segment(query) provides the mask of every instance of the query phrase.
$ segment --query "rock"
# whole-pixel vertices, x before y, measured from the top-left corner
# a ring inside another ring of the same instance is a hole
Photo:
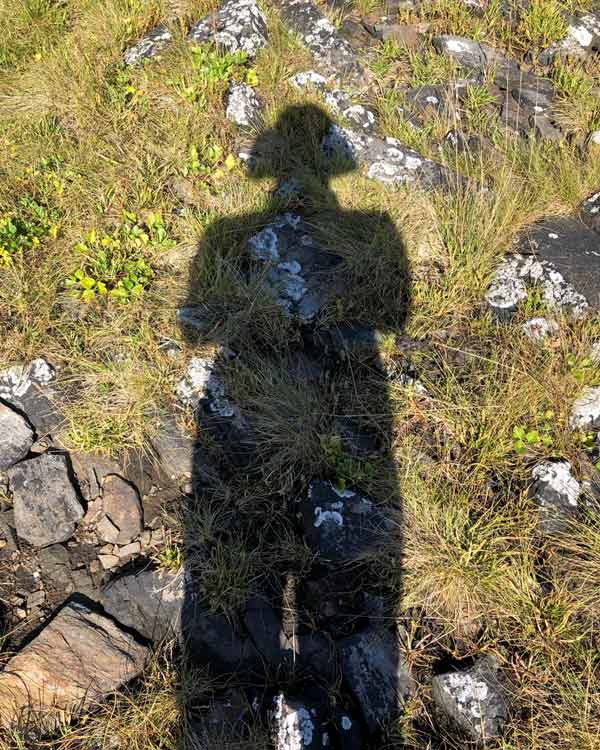
[[[343,78],[364,79],[365,73],[356,53],[349,42],[342,38],[331,22],[324,16],[312,0],[278,0],[277,4],[283,22],[295,32],[313,54],[317,63],[323,70]]]
[[[8,406],[0,402],[0,471],[6,470],[22,459],[26,457],[34,441],[34,433],[25,419],[18,413]]]
[[[329,481],[316,480],[311,482],[307,496],[298,504],[304,536],[309,547],[318,553],[323,560],[335,562],[347,562],[356,560],[368,553],[380,548],[385,541],[385,536],[393,526],[390,519],[368,499],[351,490],[339,490]]]
[[[139,573],[126,575],[111,582],[102,592],[100,601],[106,612],[126,627],[134,630],[146,639],[159,641],[170,635],[179,635],[181,630],[181,613],[185,595],[184,570],[175,571],[163,570],[145,570]],[[116,566],[120,561],[116,556]]]
[[[600,387],[586,387],[572,405],[569,421],[569,427],[573,430],[581,430],[600,429]]]
[[[8,471],[9,486],[13,496],[16,529],[18,536],[36,547],[43,547],[65,541],[73,535],[77,523],[81,520],[84,512],[70,479],[67,461],[63,455],[46,453],[16,465]]]
[[[128,544],[140,534],[143,528],[142,515],[142,509],[136,488],[117,475],[111,475],[105,479],[103,487],[103,508],[105,516],[117,530],[116,538],[107,538],[114,535],[102,536],[102,540],[123,545]]]
[[[421,46],[423,33],[426,30],[423,24],[376,24],[374,28],[375,36],[384,41],[392,40],[405,47],[412,50],[416,50]]]
[[[374,131],[376,123],[375,115],[370,109],[360,104],[354,104],[350,95],[345,91],[341,89],[335,89],[324,93],[325,103],[329,106],[333,113],[345,119],[353,126],[358,128],[361,132],[370,133]]]
[[[509,320],[515,313],[519,304],[528,298],[528,287],[537,286],[541,289],[543,300],[551,310],[578,316],[584,313],[589,307],[588,300],[565,280],[554,264],[531,255],[515,254],[508,256],[500,265],[495,274],[486,294],[486,301],[495,317],[500,320]]]
[[[507,58],[497,50],[486,44],[462,37],[447,35],[433,37],[432,42],[436,50],[453,58],[460,66],[479,73],[483,73],[490,69],[494,71],[496,80],[519,78],[520,70],[516,61]]]
[[[242,127],[246,127],[259,128],[262,120],[262,104],[253,88],[245,84],[238,84],[234,83],[230,85],[226,114],[227,119]]]
[[[538,137],[548,141],[557,142],[563,139],[563,134],[561,130],[549,116],[543,112],[539,113],[535,112],[530,117],[529,121],[535,133]]]
[[[564,461],[554,462],[544,461],[535,466],[532,471],[532,477],[534,481],[531,491],[532,496],[540,507],[540,516],[539,527],[542,532],[550,534],[562,531],[567,527],[568,520],[573,517],[578,505],[578,500],[581,493],[581,485],[572,475],[571,463]]]
[[[599,234],[600,234],[600,191],[594,193],[586,199],[584,200],[580,211],[581,217],[585,224],[592,230]]]
[[[518,244],[518,251],[524,254],[535,253],[536,259],[544,263],[551,264],[552,270],[547,266],[548,283],[552,283],[552,275],[556,277],[554,305],[561,307],[581,306],[578,302],[565,300],[563,295],[572,296],[572,292],[565,292],[565,283],[582,295],[593,309],[600,308],[600,254],[598,250],[598,236],[576,218],[565,217],[545,218],[524,231]]]
[[[555,57],[585,58],[591,51],[597,49],[600,42],[600,11],[588,13],[584,12],[575,14],[571,17],[566,36],[561,40],[554,43],[540,54],[539,60],[542,65],[549,65]]]
[[[119,566],[120,561],[119,557],[113,554],[100,554],[98,558],[101,565],[104,570],[110,570]]]
[[[132,636],[118,628],[114,622],[89,608],[85,603],[73,601],[64,606],[36,637],[15,656],[10,659],[0,677],[0,724],[7,728],[14,727],[21,718],[32,716],[47,731],[57,728],[61,721],[94,705],[140,673],[148,653],[146,648],[137,643]]]
[[[323,149],[326,156],[339,158],[347,160],[355,166],[366,165],[368,178],[387,184],[417,185],[424,189],[440,188],[451,188],[464,183],[464,179],[459,177],[444,166],[428,159],[393,138],[380,139],[373,136],[361,134],[334,124],[322,142]]]
[[[50,385],[56,378],[56,369],[44,359],[38,358],[25,365],[15,365],[0,372],[0,398],[21,413],[25,415],[39,437],[49,433],[56,429],[62,421],[62,416],[56,405],[57,395]]]
[[[287,314],[306,322],[312,320],[341,290],[343,280],[335,272],[342,259],[322,246],[313,238],[311,229],[300,215],[288,212],[275,218],[270,224],[249,239],[248,247],[252,256],[267,272],[260,270],[265,279],[264,285],[267,292]]]
[[[218,371],[215,354],[209,357],[192,357],[188,364],[185,377],[178,384],[176,390],[178,400],[185,406],[193,409],[197,408],[203,398],[212,398],[216,405],[215,409],[221,411],[224,416],[232,416],[234,407],[224,398],[225,388],[224,382]]]
[[[288,657],[291,653],[282,630],[282,622],[267,596],[254,596],[249,599],[244,608],[243,621],[245,626],[260,654],[270,668],[276,670],[283,666],[286,650],[288,650]]]
[[[55,544],[40,550],[38,554],[41,575],[45,585],[51,585],[55,588],[61,590],[67,590],[72,584],[71,568],[69,554],[66,548],[59,544]]]
[[[508,702],[496,674],[497,668],[495,661],[486,657],[477,661],[473,667],[464,671],[450,672],[435,676],[432,681],[432,693],[435,704],[441,718],[466,734],[472,741],[483,741],[500,736],[508,715]]]
[[[414,690],[414,681],[410,674],[408,666],[399,652],[396,636],[386,630],[370,629],[341,640],[337,644],[343,679],[347,686],[355,695],[369,733],[376,734],[383,726],[398,717],[403,701],[411,696]]]
[[[342,39],[348,42],[353,49],[358,52],[377,44],[377,40],[373,37],[361,22],[353,18],[345,18],[339,28],[339,34]]]
[[[256,0],[225,0],[218,12],[211,14],[194,25],[190,30],[188,38],[193,42],[200,44],[212,40],[218,46],[229,52],[243,51],[252,59],[268,42],[268,34],[266,17],[257,4]]]
[[[157,428],[156,434],[150,437],[150,441],[162,469],[170,479],[176,480],[186,477],[191,478],[195,470],[194,451],[195,440],[179,426],[174,417],[164,417]]]
[[[133,542],[121,547],[118,552],[118,556],[121,562],[126,559],[139,555],[141,551],[141,547],[140,542]]]
[[[329,738],[325,726],[323,711],[320,704],[302,698],[287,697],[284,693],[280,693],[274,698],[272,715],[273,727],[273,742],[276,750],[302,750],[325,747],[329,746]]]
[[[558,323],[554,320],[548,319],[544,317],[535,317],[527,321],[522,325],[522,329],[526,336],[533,340],[542,340],[558,333],[560,329]]]
[[[199,717],[191,719],[190,733],[192,738],[191,747],[201,750],[216,747],[224,743],[228,748],[230,743],[241,748],[241,744],[247,736],[248,722],[252,720],[252,710],[246,697],[240,689],[230,689],[223,698],[211,701],[209,705],[200,707],[195,713],[200,713]]]
[[[139,41],[125,51],[123,58],[125,65],[134,65],[139,64],[142,60],[160,55],[172,42],[172,35],[166,27],[162,26],[154,29],[147,34]]]

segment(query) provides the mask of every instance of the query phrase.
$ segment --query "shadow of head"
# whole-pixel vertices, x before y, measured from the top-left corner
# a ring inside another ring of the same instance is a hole
[[[327,184],[332,177],[353,171],[355,166],[350,159],[333,159],[324,155],[322,143],[325,137],[334,125],[333,121],[324,109],[314,104],[290,105],[279,116],[274,126],[263,131],[258,135],[252,144],[243,154],[249,176],[253,179],[262,179],[268,177],[277,177],[280,182],[285,179],[293,178],[303,181],[316,178],[322,183]]]

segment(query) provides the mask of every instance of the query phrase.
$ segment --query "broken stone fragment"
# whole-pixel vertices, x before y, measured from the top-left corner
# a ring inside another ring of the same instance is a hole
[[[56,429],[62,420],[62,416],[56,404],[57,395],[50,385],[56,378],[56,369],[43,358],[37,358],[27,364],[18,364],[0,372],[0,399],[6,402],[24,415],[40,437]]]
[[[572,475],[571,463],[565,461],[553,462],[545,461],[536,465],[532,471],[532,477],[534,481],[531,491],[532,496],[540,508],[540,514],[539,529],[545,533],[554,533],[562,531],[566,528],[569,518],[572,518],[578,506],[578,502],[581,492],[581,485]]]
[[[17,412],[0,401],[0,472],[8,469],[26,456],[34,441],[34,435],[33,431],[25,419]]]
[[[154,29],[147,34],[140,40],[125,51],[123,58],[125,65],[135,65],[139,63],[144,59],[151,58],[157,56],[169,46],[172,40],[172,35],[166,27],[162,26]]]
[[[449,672],[435,676],[432,681],[432,694],[437,711],[442,722],[447,723],[463,732],[473,741],[483,741],[500,736],[508,715],[508,704],[505,692],[498,679],[496,662],[490,658],[482,658],[476,662],[474,666],[464,671]]]
[[[600,429],[600,387],[586,387],[574,402],[571,411],[569,419],[569,425],[572,430],[579,430]]]
[[[18,536],[36,547],[43,547],[69,539],[73,534],[77,524],[83,516],[84,512],[70,479],[67,461],[64,455],[46,453],[13,466],[8,472],[9,486],[13,496],[15,522]]]
[[[246,84],[238,84],[234,83],[230,86],[226,111],[226,118],[240,127],[253,128],[258,128],[262,120],[262,105],[254,89],[250,86]]]
[[[134,486],[117,475],[111,475],[106,478],[103,485],[103,509],[106,519],[111,525],[110,534],[106,528],[100,538],[104,541],[124,545],[128,544],[140,534],[143,528],[142,515],[142,510],[137,491]],[[116,529],[116,534],[112,533],[112,529]]]
[[[346,562],[355,560],[382,547],[394,526],[391,520],[370,500],[349,489],[339,490],[329,481],[316,480],[311,482],[307,496],[298,503],[304,536],[309,547],[318,553],[324,561]]]
[[[414,185],[425,189],[442,188],[451,189],[460,184],[465,184],[465,180],[444,166],[426,158],[392,138],[382,139],[333,125],[324,139],[322,145],[325,156],[346,160],[355,166],[365,165],[367,169],[367,177],[386,184],[397,185]]]
[[[374,736],[384,726],[398,717],[401,712],[403,703],[413,694],[415,685],[407,664],[399,650],[397,635],[385,630],[373,628],[348,637],[337,642],[338,653],[344,682],[355,695],[369,733]]]
[[[6,728],[15,727],[19,721],[28,719],[45,731],[53,731],[63,721],[94,705],[140,673],[148,653],[147,648],[137,643],[131,635],[123,631],[110,619],[90,609],[86,604],[73,601],[64,606],[36,637],[15,656],[10,659],[0,677],[0,724]]]
[[[267,45],[268,39],[267,19],[255,0],[226,0],[218,11],[202,19],[191,28],[188,37],[190,41],[201,44],[212,40],[219,47],[229,52],[245,52],[250,58],[254,58],[260,50]]]

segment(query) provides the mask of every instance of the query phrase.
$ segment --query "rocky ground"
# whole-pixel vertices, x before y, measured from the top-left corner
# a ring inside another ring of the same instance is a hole
[[[600,6],[592,0],[395,0],[372,2],[137,0],[7,0],[0,10],[0,742],[0,749],[269,748],[596,748],[599,742],[600,408]]]

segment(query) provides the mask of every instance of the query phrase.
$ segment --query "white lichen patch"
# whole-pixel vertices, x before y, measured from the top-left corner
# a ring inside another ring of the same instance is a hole
[[[578,500],[581,493],[581,487],[579,482],[573,477],[571,465],[568,461],[553,462],[545,461],[535,466],[532,472],[532,476],[535,481],[540,483],[544,486],[537,488],[536,497],[540,504],[544,507],[550,504],[544,494],[544,490],[549,489],[569,505],[575,508],[578,504]]]
[[[569,419],[569,425],[572,430],[586,430],[592,428],[600,428],[600,387],[586,387],[575,401],[572,407]]]
[[[287,702],[281,692],[274,700],[274,719],[277,727],[276,736],[276,750],[304,750],[312,744],[315,733],[314,719],[308,709],[303,706],[294,707]]]
[[[468,673],[451,673],[445,676],[445,680],[448,690],[459,705],[461,710],[469,714],[472,718],[479,719],[482,715],[482,702],[486,700],[489,693],[489,689],[487,683],[481,679],[477,679]]]
[[[228,102],[226,112],[226,118],[241,127],[256,127],[260,124],[262,113],[262,106],[254,89],[250,86],[246,84],[234,84],[230,86]]]
[[[25,365],[18,364],[0,372],[0,398],[8,399],[24,397],[33,385],[46,386],[50,384],[56,377],[56,369],[43,358],[38,358]]]
[[[559,326],[556,321],[542,317],[535,317],[527,321],[522,325],[522,329],[526,336],[533,340],[542,340],[548,337],[556,334],[559,330]]]
[[[333,524],[337,526],[343,526],[343,514],[339,511],[343,508],[343,503],[339,503],[339,510],[324,510],[319,506],[316,507],[314,511],[315,517],[314,524],[315,528],[319,528],[323,524]],[[332,504],[331,507],[336,504]]]

